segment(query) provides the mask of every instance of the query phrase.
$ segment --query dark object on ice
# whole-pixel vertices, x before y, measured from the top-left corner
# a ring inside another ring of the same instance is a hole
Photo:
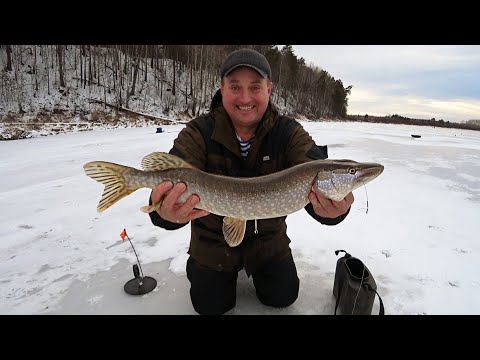
[[[421,138],[421,135],[417,135],[413,134],[411,136],[414,138]]]
[[[344,250],[335,250],[337,257],[339,252],[343,252],[346,254],[337,260],[334,281],[333,294],[336,299],[334,315],[337,315],[337,307],[343,315],[371,315],[376,294],[379,297],[380,303],[379,315],[384,315],[384,306],[381,298],[377,291],[377,286],[373,276],[370,271],[361,260],[352,256]]]
[[[158,127],[156,131],[156,133],[162,133],[163,131],[162,127]]]
[[[133,271],[135,278],[130,280],[124,285],[124,289],[128,294],[135,295],[142,295],[151,291],[156,287],[157,281],[153,278],[148,276],[144,277],[140,276],[140,272],[137,263],[133,267]]]

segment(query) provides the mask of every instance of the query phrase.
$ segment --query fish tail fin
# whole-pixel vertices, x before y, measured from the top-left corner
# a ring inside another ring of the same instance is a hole
[[[129,187],[125,180],[124,175],[127,172],[134,169],[129,167],[102,161],[96,161],[92,162],[88,162],[83,166],[86,174],[93,179],[105,185],[104,191],[100,200],[97,206],[97,211],[100,213],[107,209],[120,200],[140,188],[141,187]]]

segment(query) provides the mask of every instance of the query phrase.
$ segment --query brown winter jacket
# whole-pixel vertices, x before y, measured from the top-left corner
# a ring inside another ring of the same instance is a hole
[[[246,159],[242,158],[238,141],[231,121],[221,103],[221,95],[219,90],[213,99],[209,113],[191,120],[179,134],[170,153],[179,156],[202,171],[229,176],[242,177],[267,175],[313,159],[327,158],[326,147],[318,147],[310,136],[297,121],[279,114],[271,102],[258,127]],[[257,234],[254,233],[256,221],[248,221],[243,242],[238,247],[230,247],[226,244],[222,231],[223,217],[213,214],[192,221],[190,245],[188,252],[196,261],[205,266],[219,271],[245,268],[248,275],[252,274],[259,265],[268,260],[284,258],[290,254],[290,240],[286,233],[286,217],[257,220]],[[186,224],[172,223],[161,218],[157,212],[151,212],[150,216],[153,224],[168,230],[178,229]],[[328,225],[335,225],[342,221],[348,213],[334,219],[321,218],[314,213],[310,202],[305,208],[308,213],[319,222]]]

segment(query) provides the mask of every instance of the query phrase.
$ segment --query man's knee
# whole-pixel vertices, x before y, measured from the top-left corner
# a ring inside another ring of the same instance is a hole
[[[271,262],[263,267],[253,275],[252,274],[257,296],[264,305],[275,307],[286,307],[294,303],[298,297],[299,289],[299,280],[293,259],[290,255],[286,260]]]
[[[236,288],[237,272],[220,272],[203,267],[197,263],[190,257],[187,261],[187,276],[191,284],[190,291],[190,296],[192,304],[196,312],[202,315],[218,315],[223,314],[232,309],[236,303]]]
[[[190,289],[190,294],[191,300],[193,307],[198,314],[203,315],[221,315],[234,308],[235,305],[235,301],[219,301],[204,295],[193,292]]]
[[[257,288],[256,291],[257,296],[261,303],[268,306],[283,308],[281,307],[287,307],[294,303],[298,297],[299,289],[299,281],[297,277],[297,281],[294,280],[290,283],[278,284],[269,288],[265,289],[261,289]]]

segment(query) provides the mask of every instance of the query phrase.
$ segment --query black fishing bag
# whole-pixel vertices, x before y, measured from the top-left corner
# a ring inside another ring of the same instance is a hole
[[[334,314],[337,315],[337,307],[340,311],[341,315],[371,315],[375,298],[375,295],[379,295],[380,305],[379,315],[384,315],[384,309],[383,302],[380,296],[377,292],[377,286],[373,276],[369,270],[362,261],[357,258],[353,257],[344,250],[336,250],[335,253],[337,256],[340,251],[346,254],[337,260],[333,290],[333,294],[336,299],[335,310]]]

